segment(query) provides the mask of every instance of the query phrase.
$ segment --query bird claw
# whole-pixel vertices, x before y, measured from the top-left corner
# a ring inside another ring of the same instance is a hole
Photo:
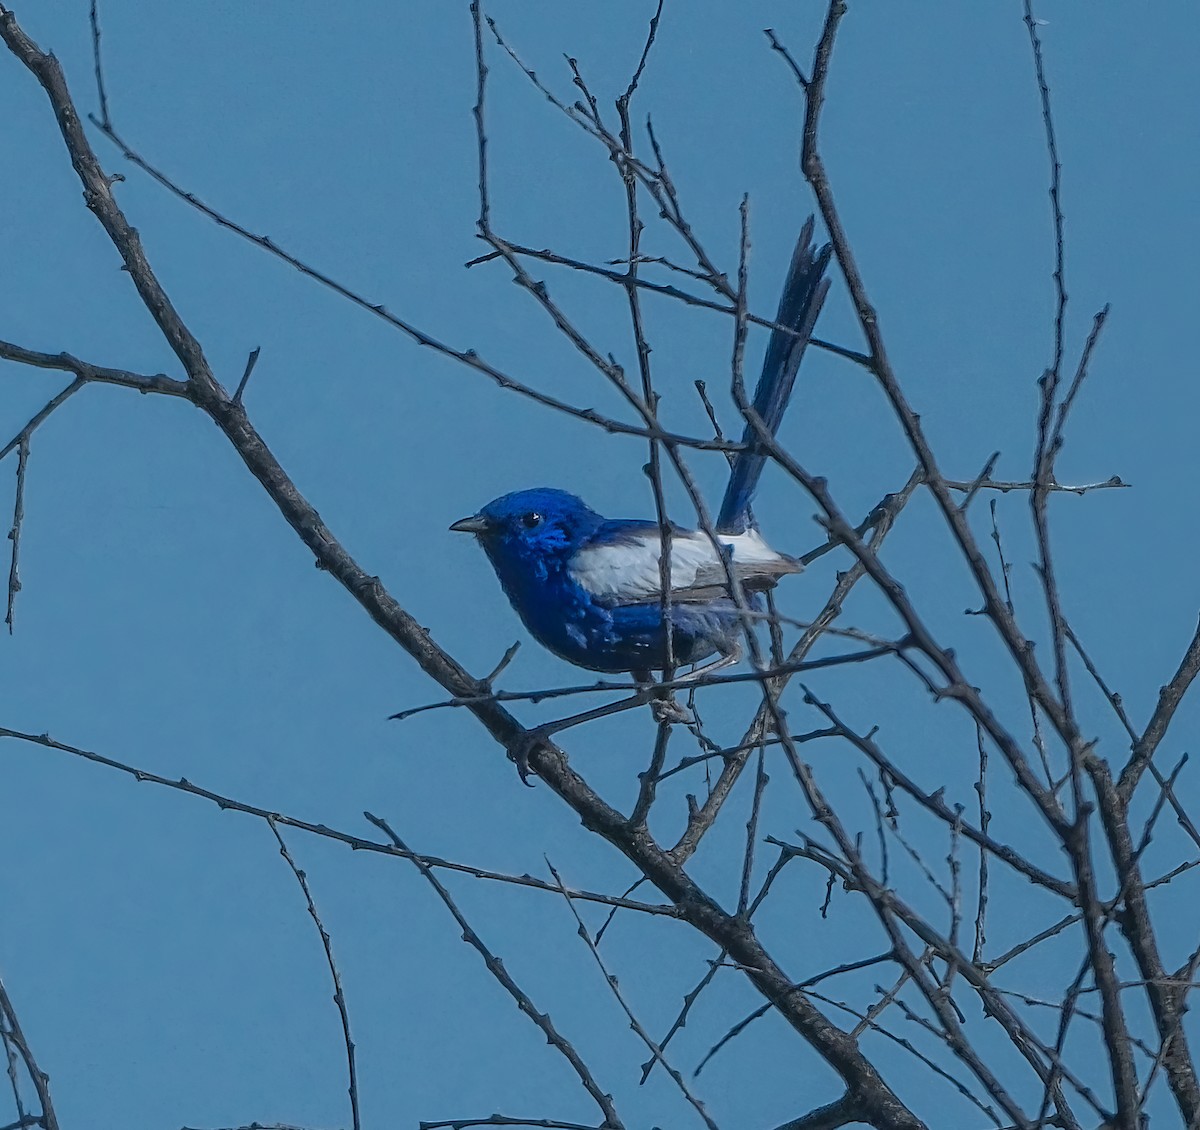
[[[658,698],[651,701],[650,706],[653,718],[659,725],[672,723],[685,724],[691,720],[691,714],[672,697]]]
[[[529,759],[533,749],[538,743],[548,736],[548,732],[545,727],[538,727],[521,732],[508,747],[508,756],[515,763],[521,782],[528,787],[534,787],[529,778],[531,774],[537,776],[536,771],[532,769]]]

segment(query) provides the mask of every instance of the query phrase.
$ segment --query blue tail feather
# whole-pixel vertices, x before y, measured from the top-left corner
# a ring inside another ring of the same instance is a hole
[[[811,216],[802,228],[784,287],[775,322],[794,331],[772,330],[752,405],[772,436],[776,434],[790,397],[801,360],[830,285],[823,277],[832,252],[828,244],[817,251],[812,244],[814,221]],[[760,449],[755,428],[747,422],[742,441],[747,449],[736,456],[715,527],[718,532],[743,533],[752,523],[750,504],[766,461],[766,455]]]

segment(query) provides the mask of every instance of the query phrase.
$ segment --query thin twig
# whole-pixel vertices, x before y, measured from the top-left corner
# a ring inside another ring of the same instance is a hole
[[[959,823],[961,833],[982,849],[995,856],[1034,883],[1072,902],[1077,898],[1073,885],[1048,873],[1008,845],[996,840],[982,828],[977,828],[966,822],[947,804],[940,788],[932,793],[923,789],[886,755],[875,740],[852,729],[828,703],[821,700],[805,688],[807,702],[823,714],[830,722],[834,733],[850,742],[874,764],[890,781],[949,826]]]
[[[83,387],[86,382],[81,378],[77,378],[48,401],[7,444],[0,448],[0,459],[4,458],[19,447],[23,439],[27,441],[36,429],[60,406]]]
[[[233,400],[234,404],[240,404],[245,390],[260,355],[261,347],[256,346],[250,351],[243,375],[234,393]]]
[[[309,914],[317,928],[334,987],[333,999],[339,1014],[347,1060],[348,1080],[348,1095],[350,1102],[353,1130],[361,1130],[355,1052],[355,1045],[351,1034],[349,1018],[340,976],[333,953],[331,938],[318,913],[305,872],[297,866],[278,827],[278,821],[273,817],[267,817],[266,821],[279,846],[280,854],[287,863],[302,890]]]
[[[634,691],[633,695],[601,709],[606,713],[615,713],[634,708],[665,691],[761,682],[765,679],[777,679],[794,674],[869,661],[896,654],[904,649],[897,643],[886,642],[861,651],[844,653],[811,660],[789,660],[777,667],[765,667],[760,670],[675,679],[649,684],[632,681],[600,680],[593,683],[543,688],[527,691],[493,691],[480,695],[460,696],[403,710],[389,716],[391,720],[405,720],[428,711],[459,708],[470,708],[486,702],[497,703],[527,701],[535,704],[556,699],[590,694]],[[589,712],[590,717],[602,716]]]
[[[809,81],[787,48],[781,43],[773,29],[768,28],[763,30],[770,43],[772,50],[780,54],[787,64],[802,91],[808,92]]]
[[[980,847],[977,887],[977,902],[972,962],[982,965],[987,938],[986,925],[988,902],[988,853]],[[981,728],[976,726],[978,758],[978,774],[974,787],[978,797],[979,829],[982,835],[987,836],[991,815],[987,800],[987,780],[988,758],[987,749]]]
[[[661,1048],[654,1041],[633,1012],[619,986],[617,978],[609,971],[591,935],[575,907],[572,899],[553,864],[547,859],[547,866],[558,885],[577,925],[577,931],[592,955],[615,998],[628,1019],[633,1030],[646,1045],[655,1059],[663,1066],[682,1094],[709,1130],[718,1130],[717,1125],[708,1114],[703,1104],[691,1091],[683,1077],[665,1058]]]
[[[6,1031],[5,1043],[13,1046],[22,1061],[41,1106],[40,1124],[44,1130],[60,1130],[49,1087],[49,1076],[41,1070],[24,1034],[15,1009],[2,980],[0,980],[0,1027]]]
[[[23,434],[18,441],[18,461],[16,474],[13,519],[8,538],[11,542],[11,555],[7,589],[7,612],[5,621],[11,636],[14,626],[14,614],[16,597],[21,587],[19,576],[19,556],[21,532],[24,515],[24,496],[27,465],[30,447],[28,436]]]
[[[108,99],[104,81],[101,57],[101,31],[98,15],[98,0],[91,0],[89,16],[92,42],[95,80],[100,109],[100,117],[101,127],[105,129],[111,128],[111,123]]]
[[[0,727],[0,739],[10,738],[69,754],[128,775],[138,782],[147,782],[210,801],[223,810],[236,811],[344,844],[354,850],[410,859],[410,853],[401,851],[392,844],[374,841],[321,824],[317,824],[247,803],[196,785],[185,778],[171,779],[97,753],[51,739],[48,734],[32,734]],[[529,875],[514,875],[456,862],[425,854],[420,856],[420,862],[431,868],[461,873],[480,879],[558,894],[557,886]],[[586,890],[571,890],[573,899],[660,916],[679,918],[681,912],[675,906],[642,902]]]
[[[1121,799],[1127,804],[1131,798],[1142,774],[1149,765],[1181,702],[1200,670],[1200,623],[1199,623],[1174,675],[1161,689],[1155,709],[1144,731],[1135,744],[1129,760],[1122,771],[1117,787]]]
[[[418,1123],[418,1130],[467,1130],[478,1127],[518,1127],[530,1130],[604,1130],[604,1127],[597,1127],[593,1125],[542,1118],[522,1118],[497,1114],[477,1118],[456,1119],[437,1121],[422,1121]]]
[[[463,940],[478,952],[492,976],[512,998],[520,1009],[544,1034],[548,1042],[571,1066],[583,1087],[599,1108],[605,1119],[604,1130],[623,1130],[624,1125],[618,1115],[610,1095],[600,1088],[590,1070],[571,1042],[559,1033],[548,1014],[538,1012],[532,1000],[509,974],[502,961],[492,953],[471,926],[447,890],[430,868],[413,853],[384,819],[365,811],[364,816],[387,836],[397,848],[406,853],[460,927]]]

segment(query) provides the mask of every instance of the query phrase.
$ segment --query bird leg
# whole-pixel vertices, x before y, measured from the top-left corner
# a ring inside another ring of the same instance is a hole
[[[742,648],[740,642],[732,641],[730,650],[719,655],[717,659],[701,666],[694,667],[692,671],[676,677],[670,681],[668,689],[660,691],[651,704],[652,715],[659,724],[668,722],[685,724],[692,720],[688,712],[675,701],[672,691],[681,684],[685,685],[690,684],[714,672],[737,663],[742,658]]]
[[[740,641],[732,641],[731,650],[723,653],[709,663],[693,668],[690,672],[678,677],[673,681],[677,684],[686,684],[694,682],[711,674],[739,662],[742,657],[742,647]]]
[[[508,755],[516,764],[522,783],[530,787],[529,776],[532,771],[529,761],[533,748],[542,741],[558,733],[583,723],[636,707],[646,702],[653,693],[652,688],[645,688],[626,698],[522,731],[508,746]]]
[[[692,715],[675,700],[673,692],[680,684],[688,685],[707,675],[737,662],[741,656],[739,647],[733,653],[720,656],[716,659],[672,680],[668,689],[660,690],[650,704],[653,717],[658,724],[670,723],[687,724],[693,721]]]
[[[534,747],[542,741],[569,728],[650,702],[653,715],[657,723],[684,723],[690,721],[688,714],[672,697],[670,689],[662,690],[660,684],[651,681],[649,672],[633,672],[636,682],[646,684],[634,694],[624,699],[524,730],[508,746],[508,755],[516,765],[522,783],[532,788],[529,778],[532,771],[529,760]],[[673,680],[673,685],[688,684],[739,662],[742,656],[742,648],[739,641],[734,641],[728,650],[709,663],[696,667],[692,671]]]

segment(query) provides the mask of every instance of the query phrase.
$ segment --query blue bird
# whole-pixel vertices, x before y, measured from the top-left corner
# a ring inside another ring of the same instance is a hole
[[[509,600],[533,637],[555,654],[580,667],[604,673],[631,673],[637,682],[650,682],[650,672],[667,667],[671,656],[679,666],[717,658],[687,678],[738,662],[741,653],[742,619],[728,582],[732,574],[747,597],[775,586],[780,577],[803,569],[798,560],[772,550],[757,530],[749,507],[767,458],[749,422],[712,532],[671,526],[670,657],[664,624],[660,567],[662,532],[657,521],[605,518],[567,491],[545,487],[504,494],[449,529],[474,535],[486,553]],[[793,256],[776,320],[784,329],[773,329],[752,405],[772,437],[776,433],[793,388],[799,365],[830,284],[823,276],[831,254],[828,246],[814,251],[812,217],[803,228]]]

